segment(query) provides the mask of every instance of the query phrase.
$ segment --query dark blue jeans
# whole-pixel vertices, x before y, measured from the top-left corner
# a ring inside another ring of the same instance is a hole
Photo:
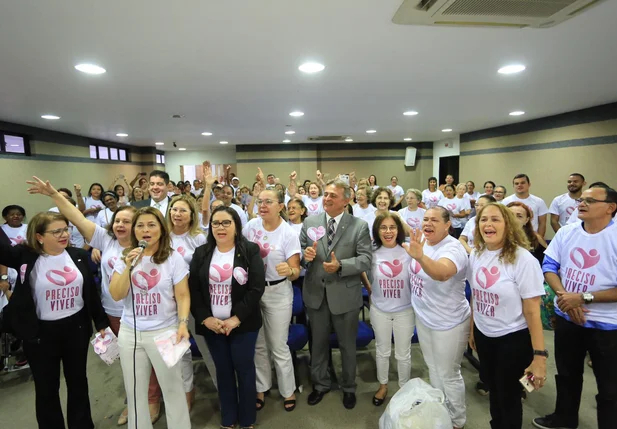
[[[578,426],[578,418],[583,382],[584,364],[586,353],[590,354],[597,385],[598,393],[596,397],[597,405],[597,428],[602,429],[614,429],[617,425],[617,330],[604,330],[581,327],[557,315],[555,325],[555,358],[557,369],[556,381],[557,393],[555,413],[564,426]]]
[[[246,427],[254,424],[256,420],[256,373],[254,361],[255,347],[258,331],[242,333],[233,333],[227,336],[209,331],[204,337],[213,359],[216,368],[218,391],[221,409],[221,426],[232,427],[237,423],[242,427]]]

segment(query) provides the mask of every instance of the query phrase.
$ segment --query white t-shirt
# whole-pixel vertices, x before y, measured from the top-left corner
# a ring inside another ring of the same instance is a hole
[[[395,187],[391,186],[393,185],[388,185],[387,188],[391,190],[393,195],[397,201],[404,195],[404,189],[399,185],[398,185]]]
[[[474,249],[470,256],[466,276],[472,290],[474,323],[483,334],[489,337],[499,337],[527,328],[527,323],[523,313],[522,300],[545,295],[543,284],[544,280],[541,267],[535,257],[526,249],[518,247],[514,264],[505,263],[498,260],[502,250],[491,251],[485,250],[479,257]]]
[[[69,226],[71,227],[71,231],[70,242],[71,246],[79,248],[83,248],[83,247],[85,243],[85,239],[84,238],[79,231],[73,224],[69,222]],[[59,213],[59,209],[57,207],[53,207],[48,210],[50,212],[54,212]]]
[[[422,193],[422,201],[425,205],[427,209],[437,206],[439,202],[444,198],[444,194],[439,190],[432,192],[428,189],[425,189]]]
[[[40,255],[36,262],[29,279],[32,286],[32,293],[36,308],[37,316],[40,320],[51,321],[66,318],[78,312],[84,307],[83,295],[83,276],[67,252],[65,251],[59,255],[54,256],[45,254]]]
[[[246,214],[243,209],[239,206],[233,203],[229,206],[232,208],[237,212],[240,218],[242,226],[243,227],[247,224],[248,220],[248,218]]]
[[[181,235],[177,235],[171,231],[170,235],[172,243],[171,244],[172,248],[178,252],[183,258],[187,265],[190,265],[195,249],[200,246],[206,243],[206,236],[201,233],[195,236],[192,236],[187,232]]]
[[[359,204],[357,204],[353,206],[353,215],[356,217],[363,218],[367,216],[368,215],[372,214],[376,211],[376,207],[371,204],[368,204],[366,208],[361,208]]]
[[[426,211],[422,208],[418,208],[414,211],[410,211],[408,207],[399,210],[398,212],[401,218],[408,226],[414,230],[421,229],[424,215]]]
[[[224,253],[220,252],[216,246],[214,252],[210,265],[209,272],[209,289],[211,304],[211,309],[213,317],[223,320],[225,320],[231,317],[232,302],[231,298],[233,266],[234,262],[235,247]]]
[[[105,229],[97,225],[91,241],[89,244],[92,247],[101,251],[101,262],[100,267],[102,276],[101,283],[101,294],[102,304],[105,310],[106,314],[116,317],[121,317],[124,306],[122,301],[115,301],[111,296],[109,289],[110,282],[114,272],[114,268],[117,261],[122,258],[123,247],[121,247],[118,241],[109,235]]]
[[[560,277],[563,285],[567,292],[578,293],[592,293],[617,288],[617,224],[613,223],[598,233],[590,234],[585,231],[581,223],[573,223],[560,228],[546,250],[544,254],[560,264]],[[584,315],[588,321],[617,325],[617,302],[609,303],[594,303],[584,306],[590,311]],[[555,310],[559,309],[555,298]]]
[[[392,313],[402,311],[411,308],[411,289],[409,275],[409,266],[411,259],[404,248],[398,245],[392,248],[381,247],[373,252],[372,265],[372,283],[371,305],[375,305],[377,309],[383,312]]]
[[[104,203],[100,200],[96,200],[91,197],[86,197],[84,200],[85,207],[86,211],[87,209],[100,208],[105,209],[105,207]],[[91,214],[85,217],[89,220],[96,223],[96,218],[98,214],[98,213],[94,214]]]
[[[569,193],[565,193],[554,198],[549,208],[549,213],[552,214],[559,215],[559,223],[562,227],[567,224],[570,217],[575,210],[577,210],[578,205],[574,199],[570,197]]]
[[[544,201],[540,198],[534,195],[530,194],[527,198],[523,199],[518,198],[515,193],[503,200],[503,204],[507,206],[510,202],[517,201],[522,203],[526,205],[531,209],[533,213],[532,224],[534,231],[538,232],[538,217],[548,214],[548,209]]]
[[[260,255],[264,261],[265,275],[266,281],[274,281],[283,278],[276,272],[276,265],[282,262],[286,262],[291,256],[301,253],[301,249],[299,237],[288,223],[283,221],[274,231],[266,231],[263,227],[262,218],[255,218],[248,222],[247,226],[242,231],[243,235],[250,241],[257,244],[260,249]]]
[[[461,234],[461,236],[466,236],[467,238],[467,242],[470,247],[473,247],[474,240],[474,236],[476,225],[476,218],[475,216],[471,218],[470,218],[466,225],[465,226]]]
[[[121,322],[131,328],[135,328],[135,318],[138,331],[149,331],[167,328],[177,323],[177,306],[174,293],[174,286],[190,273],[187,264],[178,252],[172,251],[168,259],[162,264],[154,264],[150,256],[143,256],[132,271],[131,276],[135,298],[136,319],[133,313],[132,295],[130,289],[128,294],[123,300],[124,307]],[[127,267],[125,263],[120,259],[115,264],[114,271],[121,274]]]
[[[448,330],[453,328],[468,319],[471,313],[465,294],[465,274],[468,257],[464,248],[460,242],[449,234],[438,245],[432,246],[425,242],[423,249],[426,256],[436,261],[442,258],[447,258],[455,264],[457,272],[454,276],[444,282],[434,280],[427,275],[416,260],[412,259],[410,265],[410,278],[412,290],[412,304],[417,317],[428,328],[436,330]]]
[[[445,198],[440,201],[438,205],[445,208],[452,214],[459,214],[461,211],[468,210],[471,208],[467,199],[463,198],[458,198],[454,197],[451,199]],[[450,220],[453,228],[463,228],[465,225],[467,219],[457,218],[451,216]]]
[[[578,218],[578,214],[579,214],[578,208],[575,208],[574,210],[567,221],[566,225],[567,224],[570,224],[578,222],[582,222],[581,219]],[[614,221],[617,221],[617,214],[615,214],[615,215],[613,218]]]
[[[308,195],[302,195],[302,199],[307,209],[307,216],[311,216],[318,215],[323,213],[323,198],[324,197],[320,196],[315,199],[313,199]]]
[[[11,245],[14,246],[18,244],[27,243],[27,224],[23,224],[19,227],[16,228],[12,227],[5,223],[1,227],[11,242]]]
[[[95,224],[103,228],[106,228],[107,226],[111,221],[114,213],[108,208],[104,208],[106,209],[100,211],[97,216],[95,222]]]

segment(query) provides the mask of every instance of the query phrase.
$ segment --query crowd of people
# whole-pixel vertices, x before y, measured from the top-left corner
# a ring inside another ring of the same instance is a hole
[[[273,368],[285,412],[296,409],[294,366],[287,340],[292,316],[293,284],[301,288],[311,340],[310,359],[312,389],[306,402],[315,407],[331,389],[330,336],[336,333],[342,360],[342,403],[347,410],[356,407],[356,340],[364,287],[369,293],[370,320],[375,336],[376,379],[380,385],[371,402],[380,407],[388,397],[388,371],[393,339],[399,387],[411,378],[411,339],[416,331],[432,387],[442,390],[454,429],[466,426],[466,399],[461,363],[468,345],[479,354],[481,390],[489,393],[491,428],[522,428],[521,382],[540,390],[549,381],[541,310],[546,292],[556,294],[552,323],[555,333],[556,409],[532,422],[538,428],[577,428],[585,358],[589,352],[597,382],[597,428],[614,428],[617,420],[617,258],[617,191],[600,181],[587,187],[584,176],[575,172],[567,178],[567,192],[556,197],[548,207],[542,199],[530,193],[531,179],[519,173],[512,180],[513,193],[489,180],[480,194],[472,181],[458,183],[448,174],[443,185],[430,176],[426,189],[404,189],[394,175],[387,186],[378,185],[376,175],[358,179],[353,172],[329,180],[318,170],[314,179],[300,183],[294,171],[286,182],[258,171],[250,188],[226,167],[224,177],[214,178],[211,164],[204,162],[201,180],[172,182],[165,171],[138,174],[130,183],[120,174],[106,191],[100,183],[92,183],[84,197],[80,185],[60,189],[36,177],[29,181],[29,193],[49,197],[51,209],[27,219],[23,206],[6,205],[0,235],[0,303],[8,329],[21,344],[34,378],[37,420],[41,429],[65,427],[59,396],[60,362],[64,369],[68,392],[67,419],[69,428],[94,427],[90,412],[86,363],[92,324],[103,336],[107,327],[117,336],[127,404],[117,423],[146,429],[159,418],[162,400],[169,428],[189,428],[194,389],[192,358],[190,350],[170,369],[158,353],[154,337],[172,328],[179,340],[193,336],[219,394],[222,428],[253,428],[273,384]],[[548,224],[557,234],[548,244],[545,237]],[[90,260],[98,266],[100,291],[96,283]]]

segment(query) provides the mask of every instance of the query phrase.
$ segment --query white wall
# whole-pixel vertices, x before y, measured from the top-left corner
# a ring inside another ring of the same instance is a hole
[[[439,161],[440,157],[456,156],[460,156],[460,139],[458,135],[449,138],[433,142],[433,176],[439,178]]]
[[[174,182],[180,180],[180,165],[198,165],[207,160],[214,164],[236,164],[236,156],[235,147],[228,147],[230,148],[198,151],[185,151],[181,152],[176,150],[165,152],[165,170],[170,175],[170,179]]]

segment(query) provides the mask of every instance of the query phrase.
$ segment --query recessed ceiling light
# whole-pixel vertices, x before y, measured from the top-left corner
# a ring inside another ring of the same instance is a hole
[[[179,151],[186,151],[186,148],[178,148]]]
[[[413,116],[418,115],[418,112],[416,111],[405,111],[403,114],[406,116]]]
[[[445,128],[447,129],[443,129],[440,131],[445,132],[451,132],[452,130],[453,129]]]
[[[202,132],[201,135],[206,136],[211,136],[214,135],[210,132]]]
[[[286,143],[290,143],[291,141],[292,140],[286,139],[281,142]]]
[[[221,144],[225,145],[228,144],[228,141],[220,141],[220,145]]]
[[[55,115],[45,114],[46,115],[42,115],[41,118],[49,120],[56,120],[60,119],[60,117]]]
[[[322,64],[314,62],[308,62],[299,66],[299,70],[306,73],[315,73],[323,71],[326,67]]]
[[[347,142],[353,142],[353,139],[349,137],[344,140]]]
[[[10,147],[18,147],[21,145],[17,144],[11,144]]]
[[[513,74],[521,72],[525,70],[526,66],[519,64],[513,64],[515,65],[510,65],[502,67],[498,70],[498,73],[503,74]]]
[[[412,141],[412,138],[407,137],[407,138],[402,139],[405,141]]]
[[[160,145],[164,145],[164,142],[155,142],[155,145],[162,146]]]
[[[509,113],[510,116],[520,116],[525,114],[525,112],[523,111],[514,111]]]
[[[117,133],[116,136],[119,137],[128,137],[128,134],[124,133]]]
[[[376,133],[377,131],[373,129],[368,129],[370,130],[366,130],[366,133],[371,134]]]
[[[298,111],[294,111],[288,114],[291,116],[294,117],[300,117],[304,116],[304,112]]]
[[[107,71],[103,68],[94,64],[82,63],[84,64],[79,64],[75,66],[75,69],[84,73],[96,75],[102,74],[106,72]]]
[[[287,135],[291,135],[295,134],[295,131],[289,130],[290,131],[285,131],[286,136]]]

